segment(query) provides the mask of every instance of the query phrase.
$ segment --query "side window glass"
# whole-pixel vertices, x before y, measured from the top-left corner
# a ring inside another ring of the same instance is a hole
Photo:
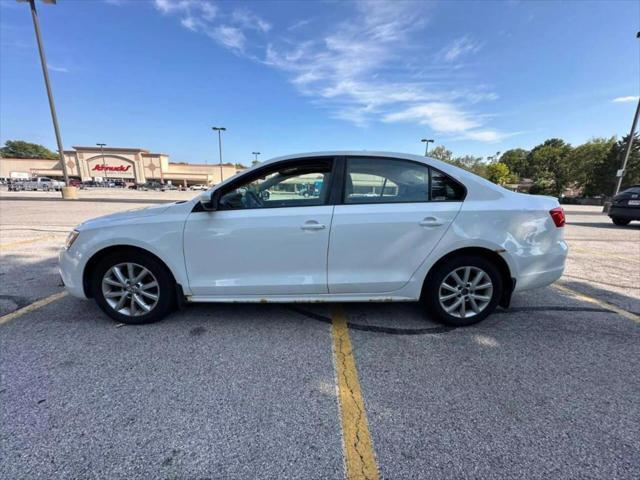
[[[429,170],[427,166],[404,160],[380,158],[348,158],[347,162],[344,196],[345,204],[376,203],[423,202],[429,201]]]
[[[223,210],[291,207],[324,205],[328,193],[331,165],[330,161],[316,163],[282,166],[275,169],[266,171],[259,177],[251,180],[222,195],[219,201],[219,208]]]
[[[464,197],[464,189],[460,184],[438,170],[431,169],[431,201],[451,201],[462,200]]]

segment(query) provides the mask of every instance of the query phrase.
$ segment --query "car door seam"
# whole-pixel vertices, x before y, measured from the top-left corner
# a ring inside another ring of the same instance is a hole
[[[327,246],[325,259],[326,259],[325,263],[326,285],[326,293],[328,294],[330,293],[329,288],[329,254],[331,246],[331,235],[334,216],[336,204],[332,205],[331,215],[329,223]]]

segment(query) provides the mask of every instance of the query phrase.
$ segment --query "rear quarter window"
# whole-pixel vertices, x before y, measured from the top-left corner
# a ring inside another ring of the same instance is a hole
[[[464,199],[466,192],[465,188],[458,182],[447,175],[431,167],[431,186],[430,191],[431,197],[431,201],[461,201]]]

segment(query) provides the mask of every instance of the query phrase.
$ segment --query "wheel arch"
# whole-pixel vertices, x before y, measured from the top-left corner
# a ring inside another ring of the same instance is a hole
[[[101,260],[112,253],[128,252],[147,255],[155,259],[158,263],[164,267],[175,285],[180,289],[182,288],[176,280],[176,277],[169,267],[160,257],[148,250],[137,246],[127,245],[114,245],[102,249],[94,253],[87,262],[83,271],[82,281],[84,294],[88,298],[92,298],[92,292],[90,286],[90,281],[96,267]]]
[[[506,260],[498,253],[494,250],[482,247],[463,247],[447,253],[431,266],[424,279],[421,292],[422,292],[431,277],[443,263],[453,258],[461,256],[478,256],[487,259],[496,265],[501,275],[504,286],[500,300],[499,305],[504,307],[508,307],[510,303],[512,293],[515,287],[516,281]]]

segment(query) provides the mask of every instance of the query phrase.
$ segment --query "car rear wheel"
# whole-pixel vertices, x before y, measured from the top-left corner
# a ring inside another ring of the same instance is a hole
[[[480,322],[493,312],[497,306],[502,293],[503,283],[499,270],[493,263],[482,257],[464,256],[453,258],[438,266],[436,270],[431,274],[423,292],[423,301],[427,309],[427,313],[436,320],[451,326],[467,326]]]
[[[100,308],[112,318],[119,322],[129,324],[141,324],[154,322],[163,318],[173,306],[174,294],[173,281],[165,266],[151,256],[136,252],[123,252],[109,255],[100,261],[96,267],[92,279],[93,295]]]
[[[624,226],[628,225],[630,222],[630,220],[617,217],[612,217],[612,220],[615,225]]]

